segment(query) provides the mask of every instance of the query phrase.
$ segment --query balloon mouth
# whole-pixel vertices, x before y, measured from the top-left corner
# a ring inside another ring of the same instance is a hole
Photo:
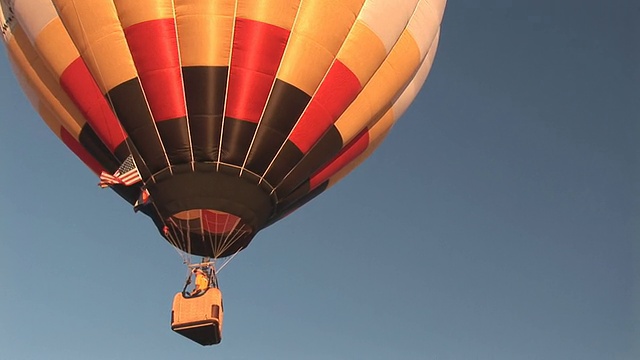
[[[211,229],[214,233],[239,219],[255,233],[264,226],[274,211],[276,200],[269,195],[270,190],[264,188],[250,179],[223,172],[228,170],[221,166],[219,173],[213,165],[201,165],[195,173],[188,165],[173,166],[173,174],[163,173],[158,175],[146,185],[159,215],[166,220],[172,219],[181,224],[185,221],[191,227],[194,218],[196,227],[203,229]],[[202,224],[197,224],[197,219],[201,220]]]
[[[239,216],[218,210],[210,209],[192,209],[178,212],[166,219],[167,229],[165,237],[175,247],[190,254],[216,258],[228,256],[246,247],[255,234],[255,230]]]
[[[257,232],[264,227],[275,210],[276,201],[270,194],[269,190],[256,182],[254,178],[248,178],[248,173],[242,176],[221,165],[218,170],[214,164],[199,164],[195,172],[189,164],[173,166],[172,173],[167,172],[159,173],[146,184],[158,216],[154,222],[165,239],[177,248],[191,254],[218,258],[232,255],[247,247]]]
[[[227,235],[234,232],[250,233],[254,230],[238,216],[221,211],[210,209],[194,209],[179,212],[171,216],[169,221],[182,230],[192,233],[199,233],[206,237],[208,235],[215,236]]]

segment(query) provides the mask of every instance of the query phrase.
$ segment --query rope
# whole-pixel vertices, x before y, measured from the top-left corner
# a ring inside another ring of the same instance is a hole
[[[216,274],[220,272],[237,254],[242,250],[243,250],[243,248],[239,248],[232,256],[225,260],[225,262],[216,270]]]
[[[163,234],[165,238],[172,246],[185,263],[189,263],[190,260],[188,256],[186,256],[180,245],[177,238],[179,233],[175,229],[178,227],[173,220],[174,219],[169,219],[173,226],[168,226],[167,222],[163,219],[156,205],[152,202],[154,208],[158,217],[162,223],[165,229],[169,229],[170,230]]]
[[[228,234],[224,241],[224,246],[221,246],[221,248],[219,254],[223,253],[227,250],[238,240],[247,232],[243,230],[243,229],[245,225],[244,223],[239,229],[235,229]]]
[[[185,281],[185,284],[182,290],[182,295],[186,297],[186,290],[188,286],[191,282],[191,273],[189,270],[187,277]]]

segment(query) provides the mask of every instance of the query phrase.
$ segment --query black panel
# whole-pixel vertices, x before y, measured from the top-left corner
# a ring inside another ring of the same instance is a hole
[[[305,182],[286,198],[278,202],[277,210],[275,216],[271,218],[265,227],[269,226],[283,218],[301,207],[319,195],[327,189],[329,182],[327,180],[309,193],[309,183]]]
[[[156,123],[160,135],[168,158],[171,164],[181,164],[190,163],[191,157],[190,140],[186,117],[179,117],[181,118],[165,120]]]
[[[257,124],[249,122],[226,117],[224,123],[221,160],[226,163],[242,166],[244,162],[247,152],[253,138]]]
[[[120,165],[120,161],[112,154],[99,138],[91,127],[87,124],[84,125],[79,135],[79,142],[87,151],[90,155],[100,163],[105,170],[112,173],[116,171]]]
[[[144,180],[149,179],[151,175],[150,171],[145,164],[130,138],[128,138],[117,147],[115,152],[118,159],[122,159],[121,163],[131,154],[133,155],[136,165],[141,176]]]
[[[196,162],[208,162],[217,161],[218,157],[218,153],[222,123],[222,116],[198,115],[189,114],[189,119],[191,134],[191,138],[194,157]]]
[[[132,151],[130,149],[134,149],[134,146],[130,138],[126,138],[125,141],[124,141],[117,146],[114,152],[120,164],[130,155]],[[136,165],[140,166],[139,164]],[[136,152],[135,149],[134,152]]]
[[[228,67],[217,67],[198,66],[194,67],[186,67],[182,69],[191,136],[194,157],[196,161],[217,161],[225,97]]]
[[[285,141],[307,105],[311,97],[299,89],[277,78],[265,109],[265,112],[257,130],[256,138],[249,154],[246,167],[259,174],[263,174],[271,161]]]
[[[190,166],[178,166],[173,168],[173,175],[162,178],[156,178],[156,182],[147,183],[147,187],[152,197],[155,207],[164,219],[182,211],[194,209],[214,209],[238,216],[256,231],[262,227],[273,212],[273,206],[268,193],[258,186],[245,179],[213,171],[207,172],[203,171],[192,172]]]
[[[251,147],[249,158],[245,167],[257,174],[263,174],[277,153],[280,147],[286,140],[287,135],[267,127],[260,125],[258,128],[258,133]]]
[[[221,164],[217,164],[219,167],[218,171],[224,174],[231,176],[240,177],[241,175],[241,169],[237,167],[229,166],[225,164],[219,163]],[[251,178],[252,183],[258,183],[259,179],[255,180]],[[250,173],[244,171],[244,176],[245,176]]]
[[[266,181],[273,185],[280,183],[285,176],[302,160],[304,156],[301,150],[294,144],[290,141],[286,141],[284,146],[271,166],[265,176]]]
[[[310,176],[335,157],[342,150],[342,139],[336,128],[332,125],[329,129],[318,142],[304,157],[276,188],[276,192],[279,199],[286,197],[303,182],[308,180]],[[285,161],[287,160],[276,159],[276,162]]]
[[[312,97],[294,86],[280,80],[276,79],[261,121],[260,126],[265,126],[271,128],[284,134],[288,134],[300,117]]]
[[[123,83],[115,87],[107,93],[108,99],[112,104],[115,113],[118,119],[135,145],[147,166],[154,173],[160,170],[168,165],[165,157],[164,150],[161,143],[138,79],[134,78]]]

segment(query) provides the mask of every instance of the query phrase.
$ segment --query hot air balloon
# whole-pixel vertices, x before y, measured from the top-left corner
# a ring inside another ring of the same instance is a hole
[[[52,131],[111,189],[153,220],[161,236],[183,253],[205,257],[204,265],[244,250],[260,230],[273,224],[335,184],[373,152],[420,90],[434,59],[446,0],[75,0],[2,0],[3,36],[14,71],[31,102]],[[184,307],[197,301],[220,304],[216,336],[198,342],[219,342],[221,327],[221,295],[212,299],[176,297]]]

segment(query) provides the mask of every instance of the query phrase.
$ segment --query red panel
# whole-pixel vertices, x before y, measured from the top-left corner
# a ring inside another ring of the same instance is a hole
[[[309,104],[298,123],[292,132],[289,139],[305,154],[310,150],[315,143],[328,128],[332,125],[335,120],[328,111],[314,98]]]
[[[230,232],[235,229],[240,220],[240,218],[234,215],[226,213],[214,212],[206,210],[202,210],[202,225],[204,229],[210,233],[217,234],[225,234]]]
[[[61,139],[65,145],[81,159],[96,175],[98,175],[105,170],[98,162],[97,160],[90,155],[87,151],[65,128],[61,128]]]
[[[268,95],[273,84],[274,76],[254,72],[240,68],[236,68],[230,70],[230,79],[228,88],[226,116],[236,119],[247,121],[254,123],[258,123],[267,100]]]
[[[60,79],[60,83],[62,87],[82,113],[82,114],[104,144],[112,153],[123,142],[126,136],[107,101],[81,58],[77,58],[63,72]]]
[[[366,150],[369,144],[369,138],[368,129],[365,129],[344,148],[342,150],[334,159],[313,175],[310,180],[310,189],[313,189],[320,185],[347,165]]]
[[[171,18],[148,21],[132,25],[125,29],[125,35],[152,113],[156,121],[168,120],[186,116],[186,110],[174,20]]]
[[[290,31],[276,26],[247,19],[236,19],[235,30],[227,99],[226,116],[255,123],[259,121],[286,46]]]
[[[357,77],[345,65],[338,61],[335,61],[314,97],[289,138],[303,153],[307,153],[309,150],[322,135],[340,116],[354,99],[360,91],[362,87]]]

